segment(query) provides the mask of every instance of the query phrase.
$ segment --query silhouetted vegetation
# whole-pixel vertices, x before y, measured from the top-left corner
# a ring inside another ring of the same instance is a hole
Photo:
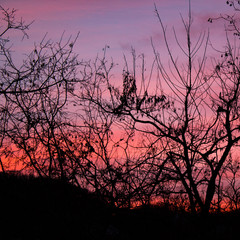
[[[92,61],[80,60],[74,51],[78,36],[65,40],[64,34],[57,43],[45,38],[33,47],[33,51],[26,55],[21,63],[16,64],[11,48],[11,40],[7,35],[10,30],[19,31],[26,37],[30,25],[16,18],[16,11],[1,8],[2,16],[0,30],[0,163],[1,170],[0,179],[1,234],[9,239],[70,239],[76,237],[86,239],[132,239],[144,237],[149,239],[159,235],[163,238],[176,239],[231,238],[236,232],[239,219],[240,193],[240,169],[237,154],[240,137],[239,110],[240,80],[239,53],[235,38],[240,36],[236,15],[207,19],[210,24],[222,19],[230,24],[226,29],[226,47],[218,51],[219,57],[208,62],[209,32],[203,32],[196,36],[192,34],[193,20],[189,0],[189,12],[187,20],[181,19],[185,30],[186,42],[179,41],[176,30],[172,31],[181,56],[181,64],[170,44],[167,30],[156,7],[155,11],[163,36],[162,42],[169,57],[167,65],[152,40],[152,46],[154,55],[151,69],[147,77],[144,54],[139,55],[132,49],[130,62],[124,55],[125,65],[123,67],[122,84],[115,83],[112,77],[115,66],[113,60],[107,57],[108,45],[103,50],[103,54]],[[237,13],[239,4],[233,0],[226,3]]]
[[[152,69],[156,69],[156,75],[154,79],[146,79],[144,56],[138,57],[133,49],[131,63],[126,60],[126,64],[123,74],[122,87],[116,87],[109,77],[113,64],[108,62],[105,56],[97,62],[99,67],[94,67],[96,76],[88,84],[87,90],[82,96],[101,111],[115,116],[115,122],[127,129],[128,138],[141,137],[141,141],[136,143],[139,154],[137,158],[133,157],[129,165],[134,175],[137,168],[140,173],[137,178],[142,180],[139,184],[136,180],[134,186],[141,197],[139,201],[144,201],[148,199],[178,198],[188,205],[189,210],[194,213],[199,211],[205,214],[214,209],[220,210],[229,203],[224,204],[226,199],[223,193],[228,194],[226,190],[226,181],[233,184],[230,191],[237,197],[239,190],[238,182],[227,179],[238,175],[238,167],[236,166],[236,175],[231,169],[234,164],[233,153],[237,151],[237,147],[240,139],[239,130],[239,64],[237,48],[232,42],[232,38],[227,34],[224,50],[220,50],[219,59],[214,59],[209,62],[207,53],[209,42],[209,33],[203,32],[196,36],[192,34],[193,22],[189,0],[189,12],[187,20],[181,19],[185,30],[186,41],[180,42],[174,28],[173,32],[177,48],[181,53],[182,57],[180,61],[170,46],[167,30],[156,7],[155,11],[162,31],[166,51],[170,59],[166,65],[160,53],[152,41],[154,56]],[[211,64],[214,68],[205,68]],[[121,166],[126,166],[124,162]],[[130,148],[130,144],[126,145]]]

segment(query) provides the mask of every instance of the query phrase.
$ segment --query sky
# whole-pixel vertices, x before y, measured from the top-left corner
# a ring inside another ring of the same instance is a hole
[[[185,18],[188,12],[188,0],[40,0],[0,0],[0,5],[6,8],[14,8],[18,10],[17,16],[22,18],[27,22],[34,21],[28,32],[29,38],[22,41],[20,36],[13,36],[13,41],[15,49],[21,56],[33,49],[34,42],[39,43],[47,32],[47,37],[55,41],[59,40],[64,31],[66,36],[76,36],[79,31],[80,33],[75,49],[81,59],[91,59],[101,52],[105,45],[110,46],[109,53],[116,61],[121,60],[124,54],[128,54],[133,46],[139,54],[143,53],[148,57],[152,57],[152,49],[150,39],[152,38],[157,47],[162,47],[162,35],[159,23],[154,10],[154,4],[155,4],[164,23],[170,32],[174,25],[180,37],[184,37],[184,29],[181,20],[180,13]],[[217,32],[219,25],[214,24],[210,25],[207,21],[209,17],[215,17],[229,9],[225,0],[191,0],[192,9],[194,20],[194,34],[198,34],[202,31],[207,31],[210,27],[211,36],[211,40],[217,42],[222,38],[222,31]],[[171,35],[169,40],[172,41]]]

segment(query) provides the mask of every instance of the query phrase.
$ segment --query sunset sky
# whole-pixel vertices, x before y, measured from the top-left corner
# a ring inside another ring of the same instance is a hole
[[[49,171],[49,177],[55,177],[55,172],[64,179],[71,175],[81,180],[82,176],[94,180],[93,188],[98,192],[97,172],[105,174],[104,165],[109,179],[98,189],[108,194],[107,184],[112,190],[110,198],[115,200],[113,190],[117,189],[117,182],[129,184],[130,188],[135,188],[134,180],[121,180],[132,175],[148,181],[148,177],[141,175],[141,168],[149,165],[145,175],[155,179],[153,184],[157,185],[162,173],[167,176],[156,190],[157,192],[169,177],[178,190],[178,180],[181,179],[184,192],[180,191],[181,196],[188,194],[193,209],[207,210],[214,195],[215,182],[226,173],[218,171],[225,166],[222,160],[227,161],[239,153],[235,150],[240,138],[237,126],[239,79],[235,63],[239,63],[238,56],[231,55],[230,47],[239,55],[239,41],[231,42],[237,38],[232,31],[226,31],[228,22],[218,17],[227,14],[234,15],[234,10],[226,4],[226,0],[191,0],[191,14],[193,18],[190,41],[192,49],[188,53],[186,27],[183,22],[187,21],[189,13],[189,0],[0,0],[0,5],[5,9],[18,9],[16,19],[22,19],[27,23],[32,23],[27,33],[30,38],[23,38],[22,32],[11,30],[3,37],[10,40],[1,50],[0,61],[3,65],[0,72],[3,79],[1,90],[4,101],[0,105],[3,117],[2,137],[3,147],[8,146],[0,153],[5,157],[2,162],[20,163],[15,169],[25,166],[36,167],[39,172]],[[64,54],[61,48],[35,48],[41,42],[50,39],[54,42],[59,42],[61,38],[66,42],[67,49],[72,51],[71,39],[75,39],[80,33],[73,50],[79,57],[79,61],[73,61]],[[123,72],[125,55],[131,65],[131,52],[134,48],[138,57],[143,53],[147,63],[142,68],[141,62],[136,64],[136,71]],[[90,61],[102,54],[104,46],[109,46],[107,56],[117,66],[109,73],[104,67],[112,66],[110,61],[96,61],[94,66]],[[165,35],[155,11],[155,6],[167,33],[167,52],[164,40]],[[203,202],[201,191],[208,188],[206,197]],[[3,22],[0,18],[0,34],[5,30]],[[206,37],[201,46],[195,44],[201,41],[201,34]],[[227,35],[231,44],[226,49]],[[5,56],[8,61],[6,65],[2,60]],[[120,187],[121,195],[126,187]],[[98,160],[102,162],[98,171]],[[220,64],[221,54],[224,64]],[[155,160],[161,160],[155,166]],[[154,173],[155,169],[162,169],[158,172]],[[205,56],[205,45],[208,52]],[[9,61],[8,53],[12,54]],[[212,24],[208,19],[214,19]],[[84,180],[87,184],[92,181]],[[178,41],[174,36],[175,31]]]
[[[183,32],[183,27],[181,22],[180,13],[186,18],[188,10],[188,0],[40,0],[0,0],[0,4],[5,8],[14,8],[18,10],[17,16],[21,17],[27,22],[34,21],[28,33],[30,38],[22,42],[20,37],[15,37],[15,47],[22,54],[31,50],[35,41],[37,44],[47,32],[47,37],[57,41],[65,30],[65,36],[75,36],[79,30],[80,34],[75,50],[79,55],[81,59],[94,58],[96,54],[101,52],[102,48],[106,45],[110,46],[109,54],[115,59],[120,59],[124,53],[128,53],[133,46],[138,53],[143,53],[147,56],[152,56],[152,50],[150,42],[150,38],[152,37],[157,46],[161,45],[161,33],[159,24],[154,9],[154,3],[156,4],[163,21],[170,31],[173,25],[177,29],[180,36]],[[196,33],[210,28],[211,35],[210,36],[212,41],[219,41],[222,35],[222,31],[217,31],[219,24],[214,23],[210,25],[207,21],[209,17],[215,17],[222,13],[227,12],[229,8],[226,4],[226,0],[192,0],[192,8],[194,19],[194,29]]]

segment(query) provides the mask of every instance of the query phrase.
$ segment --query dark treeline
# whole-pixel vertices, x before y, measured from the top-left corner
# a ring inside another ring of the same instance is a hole
[[[169,57],[167,65],[152,40],[153,56],[152,67],[147,77],[144,55],[139,55],[132,49],[130,62],[125,55],[121,85],[115,82],[112,74],[116,65],[107,55],[108,45],[103,50],[103,54],[92,61],[81,60],[74,52],[78,36],[65,40],[64,35],[57,43],[45,38],[24,58],[21,64],[15,62],[8,31],[13,30],[28,38],[27,31],[31,25],[17,19],[15,10],[1,8],[0,49],[0,162],[2,174],[8,174],[9,170],[16,169],[22,173],[37,176],[37,179],[49,179],[49,189],[53,179],[73,185],[80,190],[84,189],[113,208],[132,208],[136,206],[148,206],[153,203],[183,209],[194,214],[199,212],[206,216],[209,212],[223,212],[229,210],[238,210],[240,193],[238,147],[240,139],[240,115],[239,98],[240,74],[238,50],[239,27],[238,22],[239,3],[235,1],[227,1],[233,11],[233,15],[221,15],[217,18],[208,18],[209,24],[223,20],[226,24],[226,45],[218,51],[219,57],[212,59],[208,54],[210,32],[203,32],[196,36],[192,33],[193,23],[190,2],[188,18],[181,20],[185,30],[186,42],[180,42],[175,31],[176,48],[180,50],[182,55],[179,61],[171,49],[167,32],[156,6],[155,11],[163,37],[160,48],[164,47]],[[59,202],[66,207],[69,203]],[[41,200],[35,204],[41,205]]]

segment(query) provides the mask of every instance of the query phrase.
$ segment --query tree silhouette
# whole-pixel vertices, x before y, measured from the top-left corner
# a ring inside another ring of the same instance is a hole
[[[225,23],[227,23],[225,27],[225,28],[228,32],[232,32],[233,34],[234,35],[239,37],[240,35],[240,31],[238,23],[238,19],[236,16],[238,15],[234,14],[230,15],[231,14],[220,14],[220,16],[218,17],[213,18],[209,18],[208,22],[209,21],[211,23],[216,20],[224,20]],[[232,1],[226,1],[226,4],[233,9],[235,13],[239,12],[240,10],[240,3],[238,0],[234,0]]]
[[[73,48],[78,36],[74,39],[63,40],[63,35],[59,41],[55,43],[50,40],[43,39],[38,46],[36,43],[33,51],[27,55],[20,66],[15,65],[9,45],[10,39],[4,39],[5,34],[11,29],[23,32],[24,36],[27,36],[26,30],[30,26],[22,21],[17,21],[15,17],[15,10],[6,9],[1,8],[3,15],[3,29],[1,35],[1,53],[2,63],[0,71],[1,79],[0,88],[1,142],[1,154],[5,161],[1,165],[4,172],[4,166],[10,165],[8,161],[15,163],[19,163],[20,168],[27,170],[33,168],[41,176],[58,177],[70,179],[75,178],[71,175],[75,170],[75,166],[72,160],[73,147],[69,135],[72,131],[71,116],[67,116],[66,106],[74,92],[74,88],[83,79],[77,78],[77,69],[81,64],[77,57],[73,52]]]
[[[149,204],[154,196],[160,193],[168,194],[175,184],[163,184],[168,181],[170,175],[166,173],[164,166],[168,162],[164,158],[164,151],[155,151],[157,143],[153,143],[147,135],[145,145],[138,145],[138,141],[133,139],[137,138],[135,128],[135,123],[129,119],[124,117],[122,113],[127,104],[132,104],[136,88],[135,79],[126,71],[124,71],[123,95],[120,95],[120,91],[111,85],[111,72],[114,66],[112,61],[108,62],[105,49],[102,58],[98,57],[92,64],[89,63],[87,72],[90,72],[92,77],[84,85],[80,94],[78,94],[79,100],[76,104],[83,106],[82,113],[83,122],[88,124],[86,130],[87,142],[95,149],[87,159],[87,171],[83,176],[87,177],[87,182],[106,197],[111,195],[110,202],[114,202],[118,206],[130,207],[137,204]],[[111,112],[108,109],[109,102],[106,98],[111,100],[114,105]],[[130,89],[127,88],[130,84]]]
[[[26,38],[29,25],[15,19],[15,11],[1,8],[3,16],[0,36],[1,56],[0,79],[0,141],[1,167],[3,172],[18,164],[18,168],[28,173],[32,172],[41,177],[58,178],[94,192],[113,206],[131,208],[137,204],[148,205],[157,200],[183,206],[193,213],[200,212],[205,214],[214,209],[222,210],[221,204],[235,209],[239,207],[238,165],[232,160],[232,155],[237,148],[240,139],[239,128],[239,95],[240,75],[238,51],[229,34],[233,32],[236,38],[239,33],[236,17],[220,16],[230,24],[226,36],[226,45],[218,58],[208,60],[209,32],[202,32],[197,36],[192,33],[193,21],[189,0],[189,13],[186,21],[182,16],[182,23],[185,30],[185,43],[180,39],[174,27],[173,35],[178,49],[173,51],[167,29],[164,25],[156,6],[155,11],[162,33],[162,38],[168,58],[168,63],[151,40],[154,57],[149,77],[146,76],[146,65],[144,55],[139,55],[132,49],[132,67],[125,55],[122,79],[122,85],[118,86],[111,80],[115,65],[113,60],[108,61],[107,54],[108,45],[104,48],[102,57],[98,56],[94,61],[80,60],[73,50],[78,37],[65,40],[63,35],[57,43],[44,39],[33,47],[33,51],[27,55],[19,67],[15,64],[6,33],[12,29],[21,31]],[[238,12],[238,2],[229,1],[228,4]],[[209,18],[210,24],[217,19]]]
[[[125,70],[123,74],[123,84],[121,88],[114,87],[106,77],[98,84],[108,91],[102,99],[87,93],[85,97],[109,114],[113,114],[118,117],[118,121],[127,128],[131,128],[152,138],[151,148],[155,151],[155,156],[161,153],[161,158],[157,158],[158,164],[157,169],[166,170],[158,174],[163,174],[168,179],[168,183],[174,186],[172,193],[188,197],[190,208],[192,212],[200,211],[204,214],[209,213],[216,190],[217,184],[221,171],[224,167],[232,150],[240,140],[239,129],[239,77],[238,58],[229,39],[227,39],[226,51],[223,58],[214,62],[212,70],[206,68],[207,60],[208,33],[202,33],[196,38],[191,34],[192,24],[191,8],[189,5],[189,13],[187,21],[182,19],[185,30],[186,44],[182,46],[174,28],[175,40],[185,60],[181,65],[171,49],[167,31],[155,6],[155,11],[161,27],[166,48],[169,58],[169,68],[164,65],[160,54],[152,42],[155,57],[154,62],[160,77],[155,80],[156,84],[154,88],[149,87],[150,83],[144,78],[144,61],[142,67],[142,79],[138,79],[136,73],[136,55],[133,53],[133,68],[131,72]],[[92,87],[96,89],[96,81]],[[152,185],[156,181],[153,176]]]
[[[9,10],[11,9],[4,9],[1,5],[0,7],[1,13],[2,15],[0,29],[0,53],[1,61],[5,62],[4,63],[2,68],[1,66],[1,73],[0,90],[1,106],[0,110],[1,118],[0,143],[0,148],[2,145],[5,133],[5,128],[7,124],[6,115],[6,103],[3,95],[5,94],[8,89],[11,85],[11,83],[7,82],[2,78],[2,74],[7,75],[8,75],[6,67],[9,66],[7,65],[13,66],[13,62],[12,61],[10,52],[10,48],[8,44],[10,40],[7,36],[8,32],[12,30],[16,31],[20,31],[23,35],[23,37],[28,37],[27,32],[28,29],[31,24],[32,23],[25,23],[22,19],[17,21],[16,16],[16,11],[15,9]],[[0,160],[2,169],[4,172],[3,164],[1,160]]]
[[[226,184],[222,187],[222,193],[221,191],[222,200],[224,203],[224,205],[227,210],[229,209],[232,211],[238,210],[239,209],[240,199],[240,195],[239,176],[239,159],[232,160],[234,159],[230,158],[229,162],[226,166],[225,172],[224,170]]]

